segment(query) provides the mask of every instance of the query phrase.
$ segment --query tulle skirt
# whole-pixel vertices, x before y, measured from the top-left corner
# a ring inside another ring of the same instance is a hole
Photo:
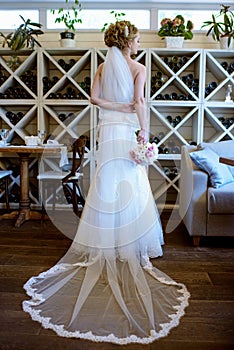
[[[135,130],[139,127],[136,114],[131,114],[102,110],[100,114],[99,129],[99,142],[96,171],[92,180],[86,202],[75,238],[69,250],[54,267],[29,280],[24,287],[31,299],[23,302],[23,309],[30,314],[33,319],[42,323],[43,327],[52,329],[60,336],[111,342],[119,344],[136,343],[146,344],[167,335],[171,328],[177,326],[185,308],[188,304],[189,293],[184,285],[176,282],[151,265],[150,258],[162,256],[163,234],[159,216],[151,191],[145,167],[135,164],[128,153],[136,146]]]

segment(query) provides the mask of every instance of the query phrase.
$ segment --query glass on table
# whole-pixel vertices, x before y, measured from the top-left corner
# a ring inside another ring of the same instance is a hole
[[[10,132],[10,130],[8,129],[0,129],[0,134],[4,145],[5,145],[7,144],[7,140],[9,136]]]
[[[38,130],[39,143],[38,141],[39,145],[42,145],[44,143],[46,135],[46,131],[44,130]]]

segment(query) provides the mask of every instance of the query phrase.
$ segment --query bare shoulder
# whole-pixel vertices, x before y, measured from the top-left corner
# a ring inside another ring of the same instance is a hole
[[[130,68],[132,72],[134,78],[135,78],[140,75],[144,77],[146,74],[146,67],[142,64],[136,61],[132,60],[132,64]]]
[[[140,71],[144,71],[142,72],[146,71],[146,67],[142,64],[141,63],[134,60],[132,62],[136,69]]]
[[[101,73],[103,69],[104,63],[102,63],[98,66],[97,73],[100,74],[101,74]]]

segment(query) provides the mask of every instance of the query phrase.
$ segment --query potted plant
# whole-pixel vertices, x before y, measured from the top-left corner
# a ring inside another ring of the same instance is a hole
[[[125,19],[123,18],[126,14],[122,12],[117,12],[114,10],[113,9],[110,13],[113,17],[114,15],[114,22],[121,21]],[[101,32],[104,32],[110,24],[111,23],[105,22],[101,30]]]
[[[207,27],[208,25],[209,28],[206,34],[207,37],[210,33],[211,34],[214,40],[218,41],[218,42],[222,40],[222,38],[226,38],[227,43],[227,47],[230,47],[232,41],[234,37],[234,15],[232,11],[230,10],[230,6],[228,6],[221,4],[222,8],[220,9],[219,13],[215,14],[212,14],[212,20],[207,21],[203,22],[203,24],[201,28]]]
[[[186,40],[191,40],[193,37],[192,28],[193,30],[193,24],[189,19],[186,24],[183,16],[179,15],[178,15],[173,19],[165,18],[160,22],[161,26],[158,32],[159,37],[162,37],[162,39],[166,39],[167,47],[173,48],[178,47],[182,47],[183,45],[183,41]],[[179,41],[179,46],[176,45],[176,41]]]
[[[6,45],[13,50],[16,51],[26,47],[27,48],[29,47],[33,49],[35,45],[36,44],[41,47],[40,43],[35,39],[34,35],[39,35],[44,33],[41,29],[35,29],[32,27],[41,28],[43,24],[33,22],[32,23],[30,19],[25,20],[20,14],[21,19],[23,20],[23,24],[22,24],[13,32],[7,35],[4,35],[1,31],[0,36],[4,39],[2,43],[3,48]]]
[[[61,7],[57,10],[53,9],[52,8],[51,13],[57,16],[55,19],[55,23],[64,23],[66,30],[60,33],[61,41],[62,46],[74,46],[75,44],[74,38],[75,36],[75,25],[78,23],[82,23],[82,19],[78,16],[82,10],[82,6],[79,0],[65,0],[66,4],[66,6],[65,7]]]

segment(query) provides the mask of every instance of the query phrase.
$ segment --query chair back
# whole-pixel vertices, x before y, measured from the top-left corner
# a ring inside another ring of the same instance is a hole
[[[9,176],[13,173],[12,170],[0,170],[0,179],[1,179],[5,178]]]
[[[85,138],[77,138],[72,145],[72,168],[69,174],[64,177],[62,181],[65,182],[71,178],[71,177],[76,175],[76,174],[79,170],[82,164],[83,163],[85,150],[86,140]],[[76,156],[78,155],[79,157]]]

